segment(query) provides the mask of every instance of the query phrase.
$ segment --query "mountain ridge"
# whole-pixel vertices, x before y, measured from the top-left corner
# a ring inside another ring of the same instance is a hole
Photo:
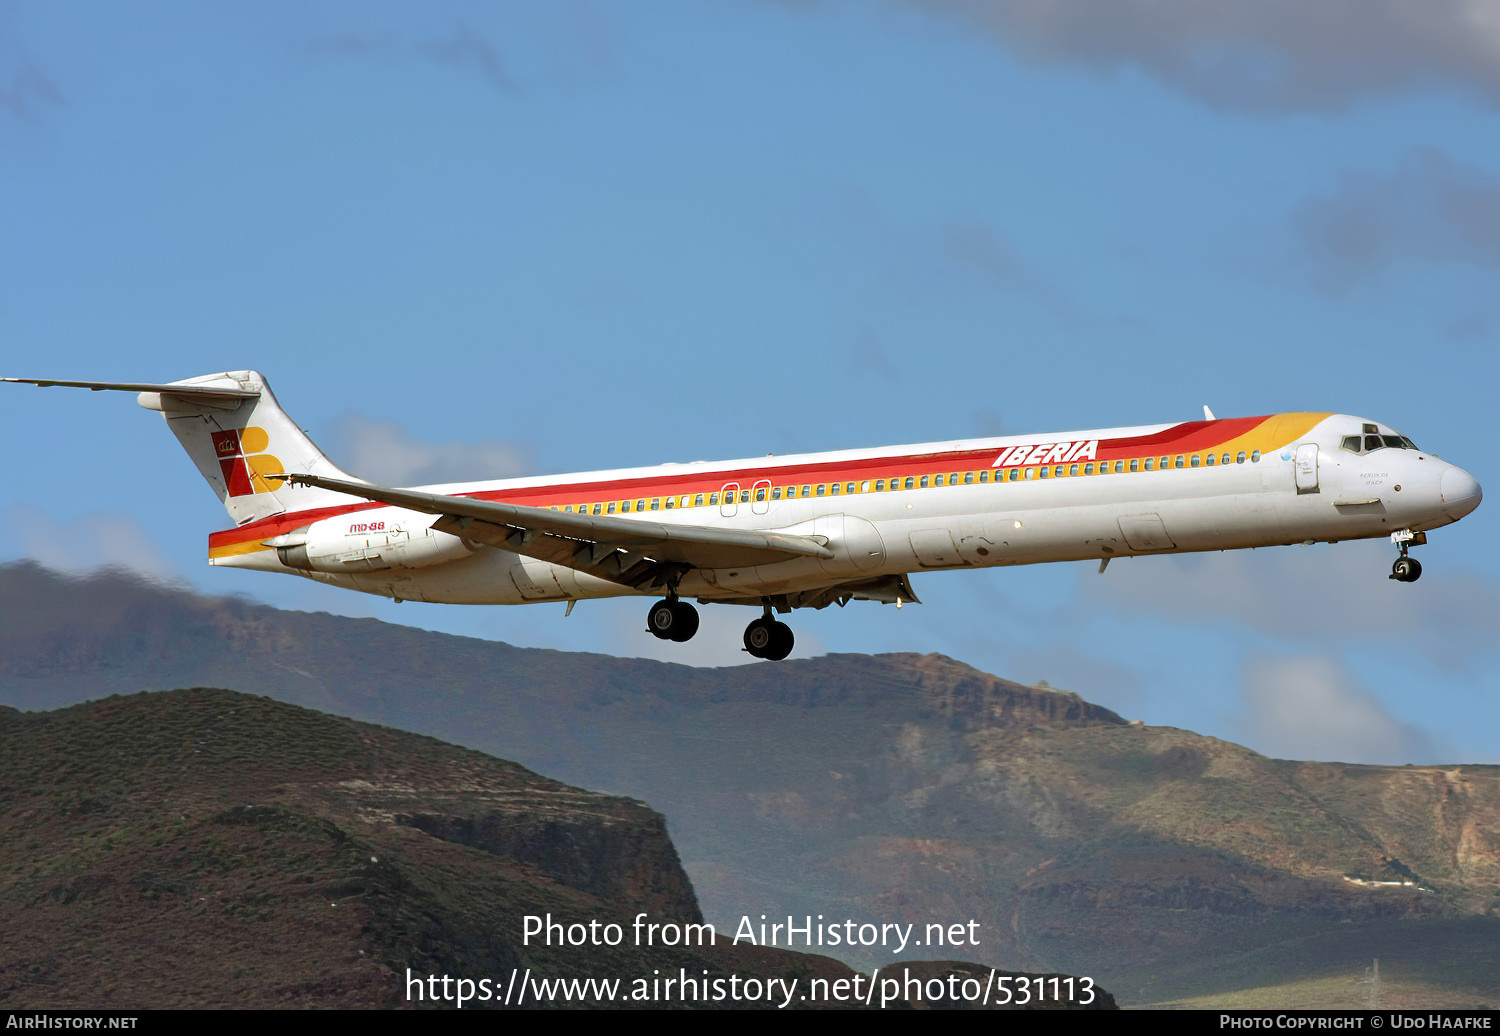
[[[68,585],[43,571],[0,567],[0,600],[29,599],[25,635],[0,628],[0,700],[13,704],[54,700],[83,676],[100,689],[220,683],[469,745],[576,784],[642,799],[664,814],[708,920],[765,912],[981,922],[985,941],[971,959],[1018,970],[1089,973],[1136,1003],[1185,994],[1223,980],[1235,960],[1261,959],[1265,939],[1304,942],[1334,924],[1361,927],[1389,974],[1412,926],[1495,925],[1500,908],[1500,767],[1478,765],[1392,767],[1271,760],[1231,743],[1173,728],[1138,725],[1067,692],[1012,683],[936,655],[838,656],[720,670],[523,648],[139,586],[117,575]],[[1200,954],[1213,945],[1226,953],[1220,975],[1207,974]],[[846,953],[848,962],[870,968],[882,960]]]

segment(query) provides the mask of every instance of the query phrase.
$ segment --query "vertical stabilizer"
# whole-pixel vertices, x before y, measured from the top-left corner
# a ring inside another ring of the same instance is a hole
[[[140,392],[139,405],[160,412],[237,525],[265,518],[287,511],[347,502],[348,497],[319,489],[295,486],[270,476],[286,473],[306,473],[348,479],[279,406],[266,380],[256,371],[242,371],[203,376]]]

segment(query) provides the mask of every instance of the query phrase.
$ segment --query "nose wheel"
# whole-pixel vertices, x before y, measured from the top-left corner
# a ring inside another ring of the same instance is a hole
[[[778,661],[786,658],[790,653],[796,640],[789,626],[766,615],[751,622],[746,628],[743,639],[745,650],[754,657]]]
[[[1422,569],[1420,563],[1415,559],[1408,556],[1402,556],[1394,562],[1389,578],[1404,582],[1414,582],[1420,577]]]
[[[648,631],[659,639],[677,642],[685,642],[694,636],[699,626],[699,616],[696,608],[690,604],[676,599],[661,600],[653,605],[648,614]]]
[[[1389,578],[1404,582],[1414,582],[1420,577],[1422,569],[1419,562],[1407,555],[1409,547],[1425,544],[1428,540],[1425,533],[1404,529],[1392,534],[1391,539],[1400,551],[1400,556],[1394,563]]]

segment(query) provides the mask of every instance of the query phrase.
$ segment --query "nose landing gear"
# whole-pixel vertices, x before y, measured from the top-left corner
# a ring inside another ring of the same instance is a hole
[[[1404,530],[1392,534],[1391,539],[1400,549],[1400,556],[1393,564],[1391,573],[1388,578],[1404,582],[1414,582],[1421,576],[1422,567],[1417,560],[1408,556],[1408,547],[1426,543],[1426,533],[1415,533],[1410,530]]]

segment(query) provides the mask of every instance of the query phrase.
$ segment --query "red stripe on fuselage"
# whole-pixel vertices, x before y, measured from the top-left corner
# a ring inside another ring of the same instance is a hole
[[[757,482],[779,485],[858,482],[870,479],[990,470],[1002,448],[994,446],[958,452],[934,452],[800,464],[776,464],[770,467],[691,473],[673,473],[625,479],[578,482],[457,493],[468,498],[538,507],[564,506],[630,498],[656,498],[718,492],[728,483],[738,483],[740,490],[752,490]],[[1269,418],[1257,417],[1187,422],[1148,435],[1100,440],[1095,460],[1126,458],[1146,452],[1191,452],[1203,450],[1247,433]],[[210,534],[210,549],[276,536],[329,517],[387,506],[376,501],[361,502],[286,513]],[[1038,436],[1033,444],[1048,441]]]

